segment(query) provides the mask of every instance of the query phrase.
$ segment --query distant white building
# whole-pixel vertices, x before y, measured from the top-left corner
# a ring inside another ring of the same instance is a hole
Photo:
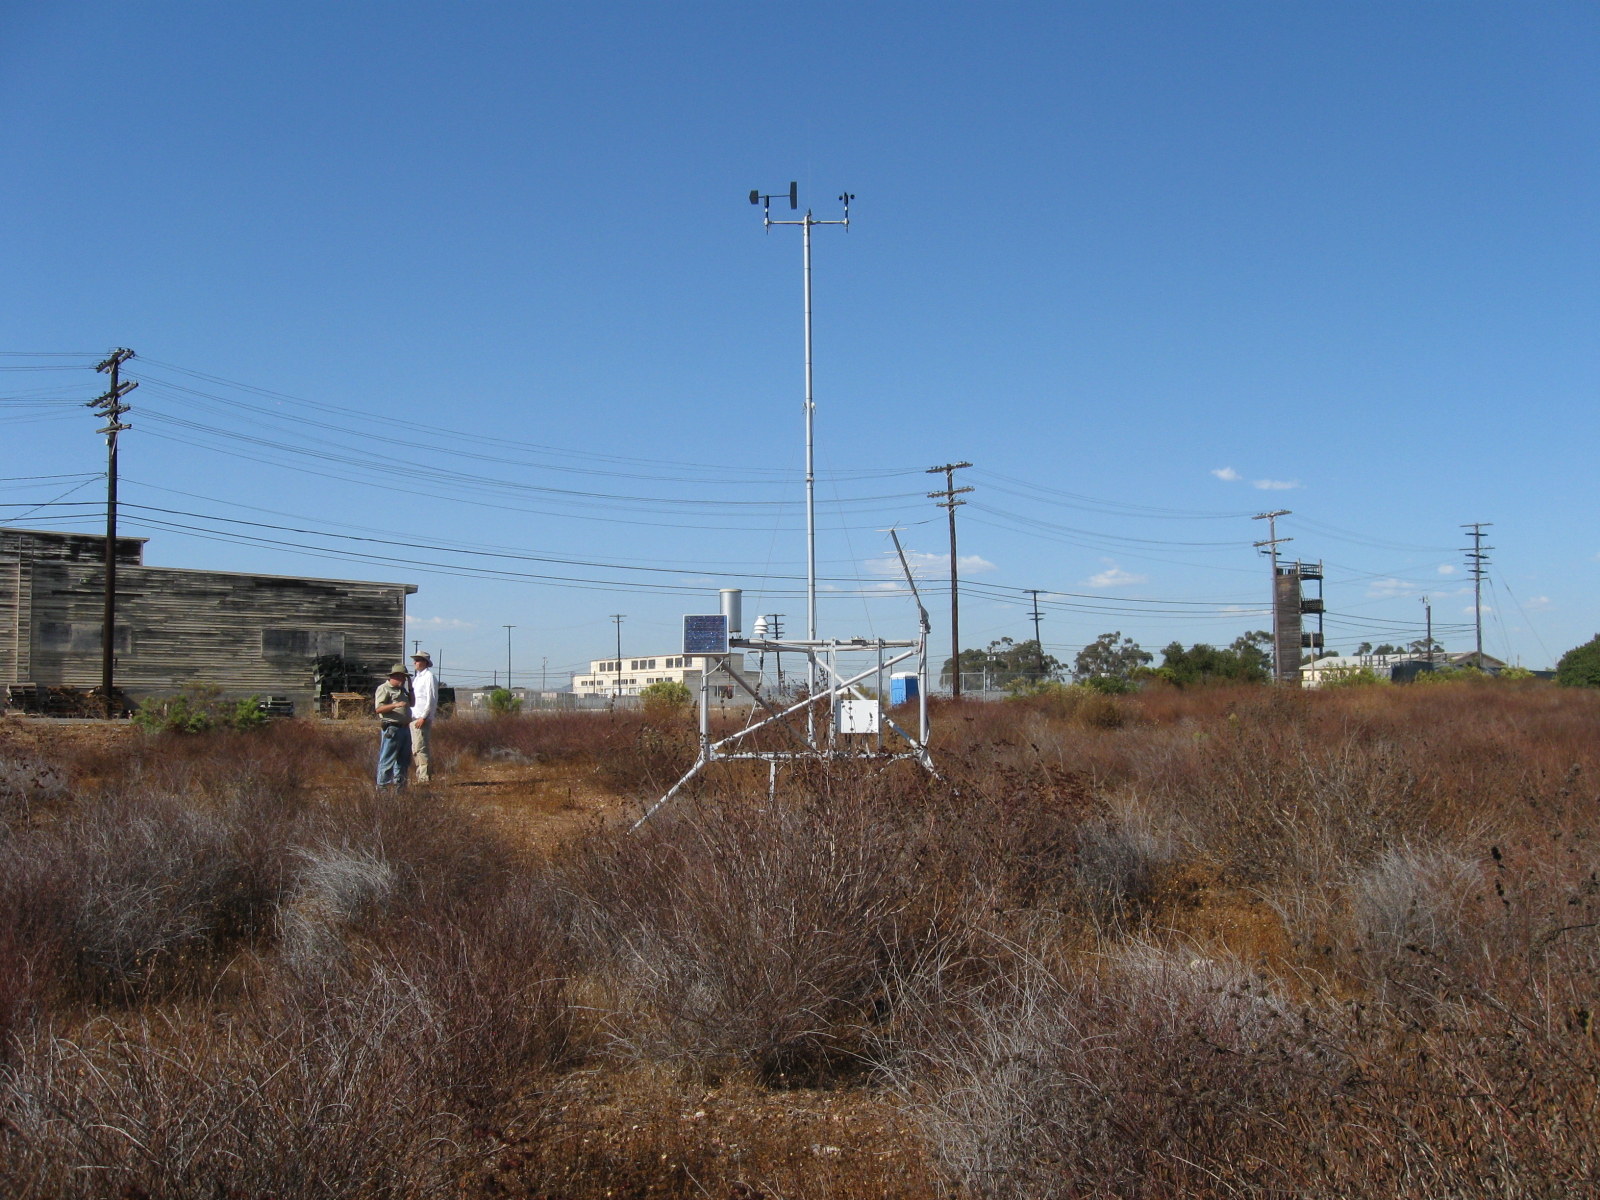
[[[1364,670],[1369,671],[1381,679],[1391,679],[1396,666],[1402,663],[1426,662],[1426,655],[1411,654],[1385,655],[1327,656],[1304,664],[1299,669],[1302,687],[1314,688],[1320,686],[1324,681]],[[1443,654],[1437,656],[1437,665],[1446,666]]]
[[[661,682],[679,682],[697,694],[708,660],[712,668],[709,678],[715,700],[733,699],[736,695],[748,698],[748,693],[737,686],[734,675],[759,692],[761,683],[761,675],[745,670],[743,653],[733,653],[726,656],[726,666],[719,657],[691,655],[662,655],[617,659],[591,660],[589,673],[573,676],[572,691],[579,696],[637,696],[642,688]]]
[[[1302,687],[1314,688],[1331,678],[1366,669],[1381,679],[1394,679],[1397,668],[1411,667],[1411,672],[1401,671],[1402,682],[1418,669],[1414,664],[1419,664],[1426,670],[1428,656],[1419,652],[1387,655],[1330,656],[1302,665],[1299,671]],[[1476,651],[1436,653],[1433,660],[1434,667],[1440,670],[1478,665]],[[1483,668],[1490,673],[1501,671],[1507,664],[1486,653],[1483,657]]]

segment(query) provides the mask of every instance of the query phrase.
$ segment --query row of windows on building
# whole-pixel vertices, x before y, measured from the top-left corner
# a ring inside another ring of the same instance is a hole
[[[662,669],[693,669],[696,664],[694,657],[679,657],[600,661],[595,664],[595,674],[616,673],[622,670],[643,671]],[[629,664],[625,667],[621,664],[625,661]]]

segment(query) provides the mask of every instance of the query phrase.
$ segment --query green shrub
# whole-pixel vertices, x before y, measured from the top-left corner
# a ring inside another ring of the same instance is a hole
[[[1483,682],[1492,678],[1489,674],[1472,665],[1446,668],[1437,668],[1431,672],[1422,672],[1417,675],[1415,682],[1435,684],[1458,682]]]
[[[1557,663],[1556,682],[1564,686],[1587,687],[1600,687],[1600,634],[1593,639],[1566,652]]]
[[[1035,679],[1017,678],[1006,683],[1005,688],[1012,698],[1022,698],[1042,696],[1056,696],[1064,694],[1076,694],[1076,687],[1053,679]]]
[[[146,698],[131,716],[135,724],[149,733],[166,732],[188,734],[204,733],[216,728],[244,731],[259,729],[267,725],[270,719],[261,709],[259,695],[253,695],[230,701],[222,698],[220,686],[196,682],[188,685],[176,696],[165,698]]]
[[[506,688],[495,688],[487,695],[486,704],[491,714],[496,717],[508,717],[518,715],[522,707],[522,700]]]
[[[659,716],[669,716],[688,705],[692,699],[690,690],[683,682],[664,680],[648,685],[640,690],[639,695],[647,714]]]
[[[1131,694],[1138,691],[1138,685],[1131,680],[1113,675],[1095,675],[1082,680],[1082,686],[1104,695],[1118,695]]]
[[[1226,648],[1218,648],[1201,642],[1186,649],[1175,640],[1163,650],[1163,664],[1153,670],[1143,667],[1132,672],[1135,678],[1148,674],[1180,687],[1206,683],[1266,683],[1271,677],[1270,634],[1263,630],[1243,634]]]
[[[1330,669],[1325,673],[1319,672],[1319,687],[1358,687],[1388,684],[1388,680],[1380,676],[1369,667],[1341,668]]]

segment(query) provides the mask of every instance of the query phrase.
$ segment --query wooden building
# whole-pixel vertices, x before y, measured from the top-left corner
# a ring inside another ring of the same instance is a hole
[[[142,537],[117,539],[116,685],[132,701],[175,693],[190,683],[215,684],[227,695],[288,698],[298,714],[312,711],[320,692],[362,685],[404,655],[406,598],[416,585],[307,578],[144,566]],[[0,695],[6,686],[97,688],[101,680],[105,536],[0,528]]]

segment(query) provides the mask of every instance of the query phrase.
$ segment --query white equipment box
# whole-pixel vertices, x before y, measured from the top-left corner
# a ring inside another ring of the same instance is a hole
[[[878,733],[881,718],[879,701],[872,699],[845,699],[840,702],[839,711],[839,733],[844,734],[874,734]]]

